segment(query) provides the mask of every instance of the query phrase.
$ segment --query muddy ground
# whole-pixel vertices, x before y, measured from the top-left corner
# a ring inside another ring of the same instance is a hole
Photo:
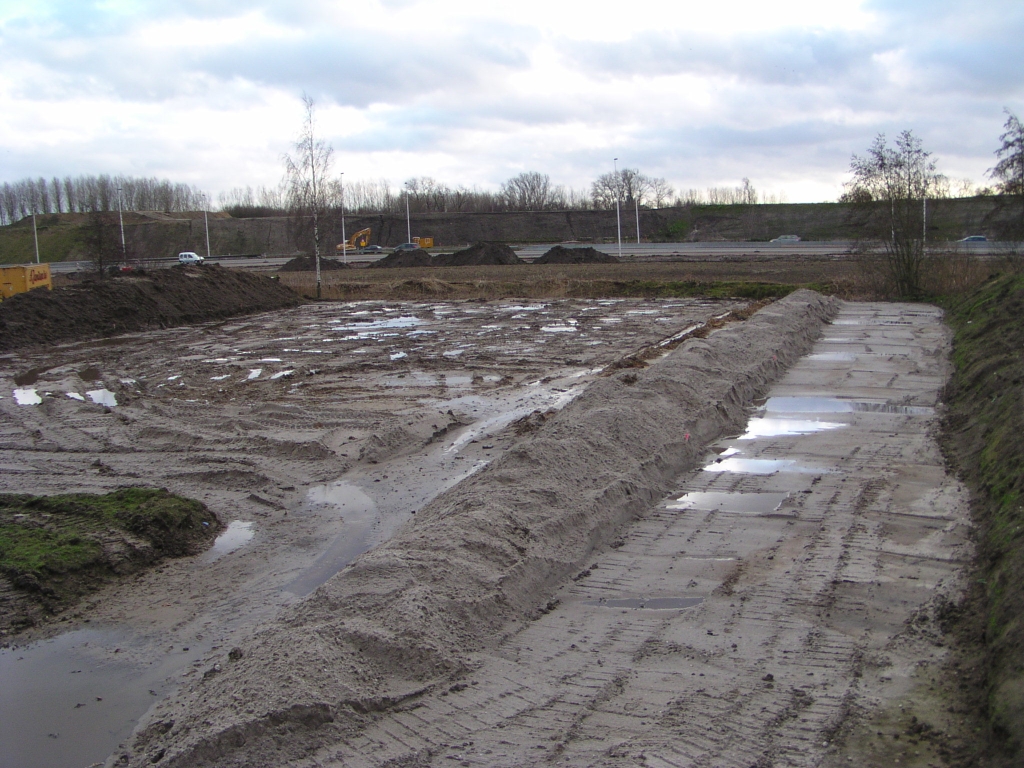
[[[602,368],[747,303],[691,300],[643,301],[601,301],[321,304],[202,325],[138,333],[4,356],[0,430],[0,488],[13,492],[104,491],[126,485],[155,485],[205,502],[236,536],[198,560],[166,563],[160,570],[106,591],[39,631],[116,626],[117,660],[186,665],[244,634],[320,584],[358,553],[386,539],[432,497],[497,456],[598,377]],[[50,727],[34,743],[54,747]],[[37,635],[19,636],[19,646]],[[84,707],[75,713],[88,723]]]
[[[137,737],[126,739],[134,719],[120,714],[124,760],[142,765],[451,765],[892,765],[956,765],[958,723],[932,704],[944,648],[941,620],[969,553],[963,492],[945,476],[934,438],[936,396],[947,374],[948,337],[935,310],[912,305],[833,305],[800,294],[641,368],[601,372],[640,347],[659,344],[741,304],[642,300],[316,305],[238,320],[7,356],[5,370],[32,372],[37,380],[12,389],[34,389],[38,406],[3,398],[3,490],[103,490],[145,479],[208,503],[234,533],[201,558],[173,563],[109,591],[55,623],[80,632],[53,652],[139,669],[145,681],[183,673],[181,693],[152,709]],[[71,739],[100,753],[102,739],[76,738],[107,719],[102,700],[69,703],[65,694],[50,714],[65,726],[5,720],[5,742],[17,732],[22,765],[84,765],[56,760]],[[7,680],[20,664],[48,670],[28,635],[1,659]],[[97,382],[82,379],[85,370],[96,370],[117,406],[82,402]],[[384,543],[337,579],[327,580],[363,550]],[[744,425],[758,395],[770,395],[755,423]],[[813,351],[825,317],[840,313]]]

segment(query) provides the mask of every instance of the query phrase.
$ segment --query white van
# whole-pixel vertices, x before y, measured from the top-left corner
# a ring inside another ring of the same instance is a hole
[[[200,265],[204,263],[204,258],[194,252],[183,252],[178,255],[179,264],[190,265]]]

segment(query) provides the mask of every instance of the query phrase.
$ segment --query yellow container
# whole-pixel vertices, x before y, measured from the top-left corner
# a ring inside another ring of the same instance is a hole
[[[52,282],[49,264],[34,264],[14,266],[0,267],[0,298],[8,298],[15,294],[39,288],[46,288],[52,290]]]
[[[418,247],[425,249],[434,247],[434,241],[433,237],[413,237],[412,241],[420,246]]]

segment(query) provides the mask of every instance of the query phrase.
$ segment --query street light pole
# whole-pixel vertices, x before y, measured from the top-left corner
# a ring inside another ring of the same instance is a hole
[[[406,189],[406,202],[407,224],[407,241],[405,242],[412,243],[411,228],[411,222],[409,210],[409,193]]]
[[[123,265],[127,265],[126,249],[123,223],[122,206],[122,187],[117,187],[118,195],[119,217],[122,251],[122,259]]]
[[[204,217],[206,241],[207,259],[209,259],[211,255],[209,235],[208,218],[208,196],[203,192],[204,208]]]
[[[617,158],[613,159],[616,200],[617,234],[618,244],[618,256],[621,261],[622,255],[621,221],[620,202],[620,194],[619,179],[617,171]]]
[[[342,237],[343,263],[347,264],[347,249],[348,245],[346,237],[345,224],[344,184],[344,173],[341,171],[340,178],[341,219]]]
[[[640,245],[640,230],[639,207],[638,209],[639,201],[639,194],[635,199],[636,222],[637,232],[637,244]]]
[[[40,260],[37,231],[36,222],[36,215],[37,214],[33,213],[33,232],[35,245],[36,263],[39,264]]]

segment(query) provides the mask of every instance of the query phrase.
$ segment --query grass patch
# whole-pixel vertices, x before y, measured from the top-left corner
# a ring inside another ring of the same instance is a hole
[[[53,613],[117,575],[130,573],[168,557],[177,557],[202,551],[223,527],[219,521],[201,502],[173,495],[162,489],[124,488],[105,495],[75,494],[44,496],[0,494],[0,573],[26,598],[3,623],[14,627],[34,623],[40,612]]]

